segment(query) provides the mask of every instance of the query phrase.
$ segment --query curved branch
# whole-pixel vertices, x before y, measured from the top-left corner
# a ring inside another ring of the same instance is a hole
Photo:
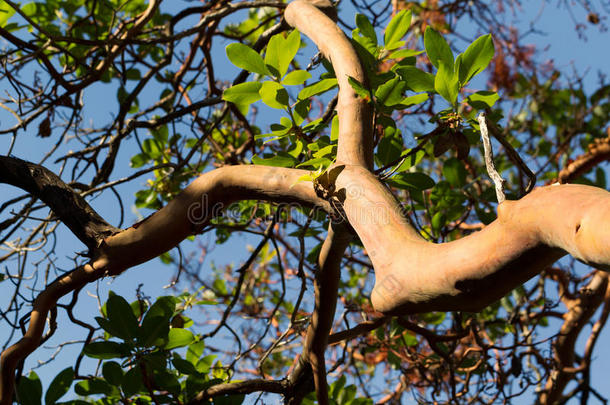
[[[588,146],[587,152],[577,158],[572,162],[565,166],[558,174],[558,181],[561,183],[566,183],[583,175],[603,161],[610,160],[610,135],[602,139],[598,139]],[[610,134],[610,128],[609,126],[608,133]]]
[[[302,204],[330,212],[331,208],[328,202],[318,197],[309,183],[298,182],[299,178],[309,172],[302,170],[260,166],[228,166],[203,174],[166,206],[143,221],[123,231],[105,238],[100,246],[92,252],[92,261],[59,278],[48,286],[34,301],[28,328],[23,338],[3,352],[0,361],[0,404],[7,405],[11,403],[16,365],[38,347],[49,310],[56,305],[57,300],[66,294],[104,276],[117,275],[129,268],[154,258],[175,246],[186,237],[201,230],[212,219],[220,215],[232,202],[249,199],[261,199],[276,202]],[[87,209],[74,205],[78,209]]]
[[[332,63],[339,86],[339,93],[337,106],[339,122],[339,129],[337,163],[360,165],[372,170],[373,160],[372,112],[370,105],[363,99],[358,96],[348,82],[350,76],[362,83],[367,83],[365,72],[355,50],[348,39],[338,26],[317,7],[321,8],[330,14],[334,13],[330,2],[323,0],[310,1],[304,0],[294,0],[287,8],[285,12],[285,18],[288,23],[310,38],[316,45],[324,56]]]
[[[348,220],[359,236],[373,263],[376,279],[371,299],[375,309],[387,314],[406,314],[420,312],[458,310],[477,311],[504,295],[568,253],[580,261],[604,270],[610,270],[610,231],[610,193],[602,189],[581,185],[556,185],[539,188],[518,201],[506,201],[498,206],[498,219],[480,231],[458,240],[442,244],[436,244],[425,241],[402,214],[402,209],[389,190],[367,170],[360,167],[345,166],[335,182],[343,201],[343,207]]]

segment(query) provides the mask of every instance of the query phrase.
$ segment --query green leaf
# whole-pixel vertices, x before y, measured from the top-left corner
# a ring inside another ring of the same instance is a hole
[[[427,92],[434,91],[434,84],[435,78],[432,74],[425,72],[420,69],[413,66],[405,66],[400,68],[396,71],[402,78],[406,83],[409,89],[415,92]]]
[[[313,157],[318,158],[329,157],[333,158],[336,153],[336,151],[337,145],[332,144],[334,145],[328,145],[319,149],[318,151],[313,154]]]
[[[419,51],[410,49],[401,49],[399,50],[394,52],[389,55],[390,60],[391,59],[399,59],[413,57],[423,53],[423,51]]]
[[[163,296],[157,299],[147,312],[138,331],[137,341],[139,345],[147,347],[163,345],[167,339],[169,331],[169,319],[173,316],[175,309],[176,301],[175,297]]]
[[[45,395],[45,405],[51,405],[56,403],[58,399],[62,397],[69,389],[73,381],[74,375],[74,371],[72,367],[68,367],[59,373],[53,380],[49,386]]]
[[[401,154],[403,147],[402,137],[399,130],[392,127],[385,128],[385,133],[378,146],[375,156],[378,166],[382,167],[398,160]]]
[[[180,372],[182,374],[190,375],[191,374],[197,374],[198,372],[195,367],[192,363],[186,360],[181,358],[175,353],[174,352],[174,356],[172,359],[172,363],[176,370]]]
[[[269,73],[262,58],[255,50],[248,46],[240,43],[231,43],[226,48],[226,54],[230,61],[236,66],[245,70],[263,75],[268,75]]]
[[[396,170],[397,173],[407,170],[416,165],[425,157],[425,151],[421,150],[414,153],[411,152],[411,150],[404,150],[401,156],[406,156],[405,160],[400,164]]]
[[[438,233],[446,223],[447,219],[446,215],[442,212],[438,212],[433,215],[433,216],[431,220],[431,225],[433,230]]]
[[[367,17],[362,14],[357,14],[355,20],[360,33],[367,38],[374,44],[376,45],[378,42],[375,30],[373,26],[370,22]]]
[[[111,291],[109,293],[109,297],[106,304],[107,317],[112,325],[112,329],[116,332],[115,336],[119,337],[126,340],[132,339],[136,336],[138,328],[138,321],[134,314],[130,305],[124,298],[115,294]]]
[[[405,98],[400,101],[399,105],[393,106],[398,109],[406,108],[410,106],[422,103],[426,101],[429,97],[427,93],[420,93],[422,94],[418,94],[410,96]]]
[[[100,378],[91,378],[93,379],[83,380],[76,384],[74,390],[78,395],[85,396],[97,394],[108,394],[112,393],[112,388],[107,382]]]
[[[282,85],[276,82],[268,81],[262,83],[261,90],[260,88],[259,93],[263,102],[270,107],[277,109],[286,109],[289,104],[288,94]]]
[[[461,161],[455,158],[451,158],[444,162],[442,171],[444,179],[448,181],[453,187],[462,188],[466,183],[466,178],[468,174],[464,165]]]
[[[142,373],[140,368],[137,364],[126,372],[121,385],[124,393],[128,397],[134,394],[145,390],[143,383],[143,378]]]
[[[439,94],[453,106],[456,104],[459,88],[458,75],[444,63],[441,63],[435,78],[434,86],[437,93]]]
[[[331,129],[330,140],[333,141],[337,141],[339,136],[339,122],[338,115],[335,115],[332,120],[331,125]]]
[[[493,107],[493,106],[499,98],[499,96],[496,92],[486,91],[480,91],[470,95],[467,99],[466,99],[469,105],[478,110],[482,110]]]
[[[94,342],[89,344],[84,347],[83,352],[86,355],[91,358],[104,359],[120,358],[130,356],[130,350],[126,345],[115,342],[109,341],[105,341],[103,342]]]
[[[401,78],[397,76],[387,81],[378,87],[375,93],[376,100],[381,104],[387,106],[392,106],[400,103],[403,98],[403,94],[405,90],[407,85],[405,81],[401,80]]]
[[[272,36],[267,45],[264,61],[268,69],[275,78],[281,79],[285,73],[285,70],[283,73],[280,64],[280,58],[283,51],[284,39],[281,33]]]
[[[319,157],[321,158],[315,158],[311,159],[299,164],[296,166],[297,168],[304,167],[312,167],[317,169],[321,167],[328,167],[333,162],[329,159],[324,157]]]
[[[336,86],[337,86],[337,78],[330,78],[328,79],[323,79],[318,82],[308,86],[302,89],[299,94],[298,97],[299,100],[303,100],[311,97],[325,92]]]
[[[111,384],[116,386],[120,386],[124,375],[123,370],[119,363],[112,361],[104,362],[102,369],[102,374],[105,380]]]
[[[180,384],[178,380],[175,375],[166,370],[156,370],[154,374],[154,381],[157,386],[163,390],[169,391],[169,392],[177,396],[180,392]]]
[[[357,95],[364,99],[369,101],[371,100],[371,96],[369,90],[364,87],[359,81],[354,78],[350,76],[349,75],[348,80],[348,81],[352,88],[353,88]]]
[[[5,2],[4,1],[0,1],[0,27],[4,28],[6,25],[9,18],[15,13],[15,9],[14,9]]]
[[[297,126],[301,125],[305,120],[308,117],[311,103],[309,99],[304,99],[306,100],[301,100],[296,103],[293,110],[293,118]]]
[[[252,158],[252,163],[256,165],[261,165],[279,167],[294,167],[297,161],[294,157],[285,152],[281,152],[276,155],[272,157],[266,158],[261,158],[255,155]]]
[[[186,360],[192,363],[192,364],[196,364],[199,359],[201,356],[205,347],[205,344],[203,340],[198,342],[197,342],[190,345],[187,350],[186,355]]]
[[[130,161],[130,166],[133,168],[137,168],[141,167],[147,163],[150,159],[147,154],[143,153],[133,155]]]
[[[286,73],[299,48],[301,42],[300,38],[300,34],[297,30],[293,30],[285,40],[282,34],[277,34],[272,37],[268,43],[265,58],[265,63],[270,71],[277,79],[281,79]]]
[[[447,69],[451,72],[453,72],[453,67],[454,61],[453,54],[448,44],[445,40],[439,33],[429,26],[428,26],[424,34],[424,45],[430,61],[434,66],[440,69],[441,64],[445,64]]]
[[[169,321],[166,317],[158,315],[156,316],[150,316],[146,315],[138,332],[138,344],[145,347],[160,346],[166,342],[169,331]]]
[[[125,78],[128,80],[141,80],[141,74],[140,70],[133,68],[129,69],[125,72]]]
[[[290,64],[296,55],[300,47],[301,43],[301,38],[300,34],[298,30],[294,29],[287,37],[284,43],[284,48],[282,51],[280,58],[280,67],[282,68],[283,74],[285,74]]]
[[[196,368],[199,373],[206,374],[210,371],[211,368],[213,363],[217,356],[215,355],[208,355],[203,357],[197,362],[196,367]]]
[[[282,80],[281,84],[286,85],[299,85],[304,83],[304,82],[312,77],[310,73],[304,70],[295,70],[286,75],[286,77]]]
[[[178,328],[171,328],[168,335],[168,340],[163,349],[169,350],[180,347],[186,346],[194,342],[195,337],[191,331],[186,329]]]
[[[425,174],[417,172],[401,172],[392,177],[388,182],[393,186],[402,189],[420,191],[432,188],[435,184],[434,180]]]
[[[36,373],[32,371],[27,377],[22,375],[17,386],[17,394],[21,405],[41,405],[42,389],[42,385],[39,378]]]
[[[168,320],[173,317],[175,310],[176,302],[177,298],[172,296],[162,296],[158,297],[154,304],[147,310],[146,316],[155,317],[160,316]]]
[[[410,10],[403,10],[395,15],[391,20],[387,26],[384,35],[384,44],[386,49],[395,49],[391,45],[401,40],[404,36],[408,30],[411,24],[412,14]]]
[[[225,101],[231,102],[239,106],[247,106],[257,101],[261,98],[259,92],[262,86],[261,82],[244,82],[246,83],[241,83],[224,90],[222,97]]]
[[[482,71],[488,66],[494,55],[494,46],[491,34],[487,34],[476,39],[466,50],[463,54],[459,68],[459,79],[461,84],[464,85],[470,81],[472,77],[473,77]]]

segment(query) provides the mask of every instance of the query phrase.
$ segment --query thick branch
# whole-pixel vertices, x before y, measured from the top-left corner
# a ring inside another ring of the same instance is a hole
[[[350,76],[362,83],[366,83],[365,72],[351,43],[331,18],[336,18],[335,10],[330,2],[325,0],[295,0],[286,8],[285,17],[287,23],[306,35],[317,45],[321,52],[332,64],[338,81],[339,91],[337,104],[339,124],[339,132],[337,161],[364,167],[370,170],[373,165],[372,117],[372,110],[366,101],[358,97],[347,81]],[[347,224],[331,226],[322,247],[318,262],[318,271],[314,285],[315,289],[315,306],[305,340],[303,353],[290,379],[296,382],[308,369],[306,362],[311,365],[317,397],[320,405],[329,404],[324,356],[335,313],[340,272],[341,260],[352,237]],[[295,397],[293,402],[300,403],[300,398]]]
[[[56,175],[44,167],[36,164],[24,161],[14,157],[0,156],[0,182],[10,184],[26,191],[43,201],[58,217],[90,250],[94,250],[103,238],[121,230],[111,226],[77,193],[67,185]]]
[[[348,39],[335,23],[316,7],[331,5],[328,1],[321,1],[294,0],[287,8],[285,12],[285,18],[288,23],[310,38],[318,47],[323,55],[332,63],[339,84],[339,94],[337,106],[339,122],[339,132],[337,158],[337,162],[341,163],[359,165],[372,169],[373,159],[372,114],[370,105],[363,99],[358,97],[348,81],[350,76],[362,83],[367,82],[364,70],[353,47]]]
[[[318,261],[318,270],[314,281],[315,301],[315,306],[305,340],[304,348],[301,361],[308,361],[311,365],[319,405],[329,404],[325,364],[325,351],[328,344],[328,339],[332,326],[335,314],[341,270],[341,261],[345,251],[353,237],[349,231],[345,229],[345,224],[331,224],[327,237],[323,243]]]
[[[317,196],[310,183],[297,180],[308,172],[303,170],[258,166],[251,166],[228,166],[217,169],[200,176],[166,206],[142,222],[104,240],[104,244],[100,247],[98,259],[111,274],[117,274],[130,267],[145,262],[174,247],[186,237],[200,231],[213,218],[219,215],[232,203],[240,200],[257,199],[285,203],[301,204],[317,207],[328,212],[331,210],[329,203]]]
[[[602,189],[581,185],[556,185],[539,188],[519,201],[506,201],[499,205],[498,219],[481,231],[458,240],[443,244],[427,243],[402,215],[401,208],[388,189],[366,169],[346,166],[337,178],[336,187],[343,199],[343,207],[349,221],[359,236],[373,263],[376,279],[372,300],[375,309],[385,313],[402,314],[433,311],[462,310],[477,311],[504,295],[567,253],[587,264],[606,270],[610,269],[610,193]]]
[[[262,199],[276,202],[302,204],[331,212],[330,204],[317,196],[309,183],[297,181],[308,172],[301,170],[259,166],[231,166],[221,168],[202,175],[166,206],[142,222],[114,235],[107,237],[99,248],[93,252],[93,261],[58,279],[47,287],[35,300],[27,332],[22,339],[2,353],[0,365],[0,404],[7,405],[11,403],[16,365],[36,349],[40,341],[48,312],[62,296],[90,282],[110,274],[117,275],[130,267],[147,261],[174,247],[186,237],[201,230],[211,219],[219,215],[234,201],[249,199]]]

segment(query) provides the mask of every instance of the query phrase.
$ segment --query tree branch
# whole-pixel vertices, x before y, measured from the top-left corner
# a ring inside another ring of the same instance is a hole
[[[166,206],[143,221],[121,232],[105,238],[99,247],[93,250],[91,262],[79,267],[72,272],[60,277],[41,292],[34,303],[28,328],[23,338],[3,352],[0,361],[0,404],[7,405],[11,403],[16,365],[38,347],[49,310],[56,305],[57,300],[66,294],[104,276],[117,275],[131,267],[149,260],[172,248],[186,237],[199,231],[212,219],[220,214],[233,202],[246,199],[261,199],[277,202],[303,204],[330,212],[331,208],[328,202],[318,197],[309,183],[298,182],[299,178],[309,172],[302,170],[260,166],[228,166],[203,174]],[[84,213],[72,212],[75,216],[87,214],[91,208],[73,203],[71,207]],[[46,169],[34,164],[41,173],[56,181]],[[39,190],[27,184],[26,190],[33,192]],[[21,167],[31,168],[26,162],[18,161]],[[74,229],[75,234],[83,234],[84,230]],[[47,195],[43,194],[39,197],[44,201]],[[12,176],[9,180],[16,181]]]
[[[216,384],[208,388],[196,395],[196,397],[188,403],[188,405],[209,404],[209,398],[221,395],[248,394],[261,391],[281,394],[285,394],[291,388],[288,380],[276,381],[272,380],[256,379],[257,380],[252,380],[237,382]]]
[[[506,201],[498,206],[498,219],[479,232],[449,243],[437,244],[426,242],[409,223],[391,192],[366,169],[346,165],[335,181],[337,194],[341,196],[346,217],[359,236],[373,263],[376,279],[371,299],[375,309],[387,314],[406,314],[420,312],[457,310],[478,311],[530,278],[567,253],[586,264],[606,270],[610,269],[610,234],[607,230],[610,223],[610,193],[602,189],[581,185],[556,185],[539,188],[518,201]]]
[[[5,156],[0,156],[0,182],[10,184],[26,191],[43,201],[75,235],[80,240],[92,251],[98,247],[103,238],[121,231],[106,222],[82,197],[66,184],[56,175],[44,167],[33,163],[27,162],[17,158]]]

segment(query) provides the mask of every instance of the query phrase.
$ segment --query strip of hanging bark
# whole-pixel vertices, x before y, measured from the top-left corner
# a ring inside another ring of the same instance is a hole
[[[498,204],[505,201],[505,181],[496,170],[493,158],[493,151],[488,131],[485,114],[482,111],[477,117],[480,127],[481,136],[484,148],[484,155],[487,171],[495,186]]]
[[[491,133],[498,141],[504,148],[509,158],[517,167],[520,171],[528,177],[528,183],[524,190],[526,194],[530,192],[534,187],[536,182],[536,175],[531,171],[527,165],[522,159],[519,154],[508,141],[500,129],[492,122],[488,122],[488,127]]]

